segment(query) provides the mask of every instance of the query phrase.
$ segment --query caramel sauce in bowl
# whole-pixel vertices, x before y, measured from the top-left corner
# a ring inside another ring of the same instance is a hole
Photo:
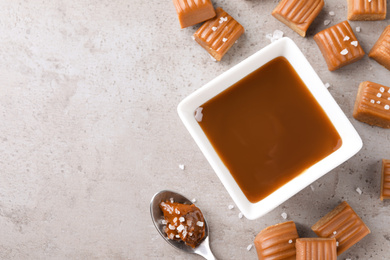
[[[290,38],[282,38],[266,47],[216,78],[183,100],[178,107],[179,116],[241,212],[249,219],[255,219],[267,213],[325,174],[350,158],[362,148],[362,140],[302,53]]]

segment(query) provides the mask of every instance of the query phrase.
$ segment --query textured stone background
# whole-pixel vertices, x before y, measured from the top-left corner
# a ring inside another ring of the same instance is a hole
[[[333,25],[346,19],[346,1],[327,0],[324,9],[311,27],[307,38],[300,37],[270,15],[278,0],[214,0],[215,6],[221,6],[246,27],[246,33],[219,63],[213,62],[207,53],[190,38],[197,27],[180,30],[172,1],[116,0],[23,1],[19,0],[0,0],[0,259],[201,259],[197,256],[186,255],[174,250],[161,239],[149,218],[149,201],[154,193],[163,189],[176,190],[191,198],[197,198],[199,206],[207,217],[211,230],[211,245],[216,256],[222,259],[256,259],[255,250],[247,251],[247,247],[261,229],[284,220],[279,215],[286,211],[289,220],[296,221],[301,236],[314,236],[309,227],[343,200],[347,200],[369,226],[373,233],[340,257],[356,259],[388,259],[390,244],[389,224],[390,218],[389,202],[379,201],[380,159],[390,158],[389,131],[355,121],[351,116],[358,84],[368,79],[388,86],[390,73],[367,56],[359,62],[334,72],[329,72],[312,36],[324,28],[324,20],[329,19]],[[264,35],[280,28],[297,43],[324,82],[332,84],[329,90],[361,135],[365,146],[357,155],[313,184],[314,190],[307,188],[265,216],[255,221],[238,218],[238,209],[228,210],[231,199],[179,119],[175,108],[183,98],[269,43]],[[363,30],[356,35],[367,53],[390,20],[378,22],[350,22],[353,27],[360,26]],[[362,196],[355,191],[358,186],[363,190]],[[184,172],[178,168],[179,163],[186,166]],[[330,17],[328,11],[334,11],[336,16]]]

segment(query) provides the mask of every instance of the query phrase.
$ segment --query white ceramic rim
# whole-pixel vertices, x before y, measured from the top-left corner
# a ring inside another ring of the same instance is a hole
[[[195,141],[237,206],[246,218],[251,219],[259,218],[275,208],[312,183],[330,171],[356,154],[363,146],[362,140],[346,116],[340,108],[303,54],[296,45],[290,38],[285,37],[273,43],[272,43],[235,66],[214,79],[184,99],[178,106],[178,113],[185,126]],[[342,140],[342,145],[339,149],[312,166],[295,178],[262,200],[256,203],[252,203],[247,199],[230,173],[219,157],[194,117],[194,111],[200,106],[258,68],[273,59],[282,55],[289,61],[327,115],[337,130]]]

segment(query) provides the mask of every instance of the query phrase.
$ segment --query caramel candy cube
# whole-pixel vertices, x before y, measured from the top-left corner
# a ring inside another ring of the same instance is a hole
[[[355,103],[353,115],[355,119],[368,124],[378,126],[384,128],[390,128],[390,88],[379,84],[368,81],[360,83],[357,97]]]
[[[217,8],[216,11],[217,14],[215,18],[207,21],[195,32],[194,37],[197,42],[205,49],[209,52],[211,56],[220,61],[224,55],[232,46],[236,41],[245,31],[242,25],[240,24],[233,18],[228,14],[221,8]]]
[[[386,0],[348,0],[348,15],[347,19],[350,20],[368,21],[379,20],[384,20],[386,17]]]
[[[380,198],[383,202],[384,199],[390,199],[390,160],[387,160],[383,159],[382,162],[382,170],[381,187],[381,191]]]
[[[361,59],[365,54],[363,50],[358,42],[356,37],[352,30],[351,26],[349,25],[348,21],[344,21],[320,32],[315,35],[314,38],[326,61],[329,70],[332,71],[336,70],[342,67],[357,61]]]
[[[337,251],[337,255],[340,255],[363,238],[371,232],[368,228],[346,201],[345,201],[340,204],[333,210],[320,219],[316,224],[312,226],[312,230],[320,237],[327,238],[335,238],[338,244]]]
[[[202,22],[212,18],[216,15],[216,13],[211,1],[212,0],[173,0],[176,9],[180,24],[181,28],[185,28]]]
[[[254,241],[258,256],[258,260],[284,259],[288,259],[295,260],[296,253],[295,244],[296,239],[299,237],[296,228],[294,221],[288,221],[288,222],[277,224],[266,228],[259,233],[256,237]]]
[[[296,241],[296,260],[337,260],[337,253],[336,238],[298,238]]]
[[[285,24],[300,35],[305,38],[306,32],[311,24],[318,15],[322,9],[324,5],[324,0],[282,0],[274,10],[273,9],[272,15],[279,20]]]
[[[380,64],[389,70],[390,70],[390,25],[388,25],[383,32],[378,40],[373,47],[369,53],[369,57],[374,59],[375,60]]]

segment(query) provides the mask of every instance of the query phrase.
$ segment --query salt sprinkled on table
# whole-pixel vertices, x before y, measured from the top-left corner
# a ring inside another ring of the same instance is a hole
[[[250,251],[252,249],[253,245],[251,244],[247,246],[247,251]]]
[[[329,14],[330,16],[334,16],[335,14],[335,12],[334,11],[330,11]]]
[[[361,27],[356,27],[356,32],[361,32]]]
[[[325,87],[328,88],[330,87],[330,84],[329,83],[325,83]]]
[[[357,189],[356,187],[356,191],[360,196],[362,194],[362,190],[358,187]]]
[[[283,219],[287,219],[287,213],[283,212],[281,215]]]
[[[239,218],[241,219],[243,216],[244,215],[240,212],[238,215]]]
[[[185,168],[185,165],[181,164],[179,164],[179,168],[182,170],[186,169]]]
[[[324,20],[324,25],[328,25],[332,22],[330,20]]]
[[[228,209],[231,210],[234,208],[234,205],[228,205]]]
[[[191,201],[193,203],[195,203],[197,201],[194,197]]]

